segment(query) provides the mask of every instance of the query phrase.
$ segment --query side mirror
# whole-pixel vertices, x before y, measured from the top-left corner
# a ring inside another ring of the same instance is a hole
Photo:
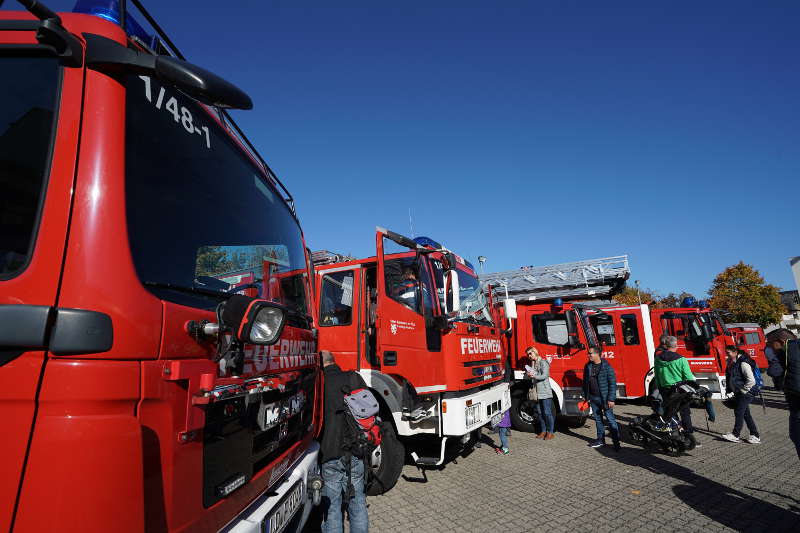
[[[279,339],[285,323],[286,315],[284,308],[275,303],[266,300],[253,298],[237,294],[230,297],[224,304],[221,314],[221,319],[224,326],[231,329],[236,340],[244,344],[272,345]]]
[[[503,300],[503,304],[505,317],[508,319],[517,319],[517,314],[516,301],[512,299],[508,298]]]
[[[157,56],[128,48],[109,38],[87,33],[83,35],[87,41],[86,62],[88,68],[101,71],[120,71],[152,76],[175,88],[201,103],[222,108],[252,109],[253,103],[249,96],[240,89],[224,79],[202,68],[180,59],[164,55]]]
[[[444,300],[445,308],[445,315],[452,313],[456,313],[460,311],[460,290],[457,271],[453,269],[454,270],[447,270],[444,275],[444,292],[445,296]]]

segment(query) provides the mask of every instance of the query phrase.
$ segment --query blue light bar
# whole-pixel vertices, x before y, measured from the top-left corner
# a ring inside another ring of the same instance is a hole
[[[433,248],[442,248],[441,244],[437,242],[430,238],[424,236],[420,236],[413,239],[416,243],[423,246],[427,246]]]
[[[553,306],[558,307],[563,307],[563,302],[562,298],[556,298],[553,302]]]
[[[685,297],[682,301],[681,307],[698,307],[697,302],[695,298],[693,297]]]
[[[77,0],[72,12],[88,14],[99,17],[120,25],[120,17],[119,0]],[[148,46],[155,50],[158,40],[156,36],[149,33],[128,13],[126,16],[126,33],[130,36],[135,36]]]
[[[705,300],[702,300],[698,301],[698,307],[702,308],[700,309],[705,309],[709,307],[709,305],[707,301]]]

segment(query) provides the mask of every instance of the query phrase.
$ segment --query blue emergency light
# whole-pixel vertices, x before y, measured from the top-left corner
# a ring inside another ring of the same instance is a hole
[[[120,25],[121,14],[120,9],[119,0],[77,0],[72,12],[88,14],[99,17]],[[126,16],[125,30],[128,35],[134,36],[141,40],[146,45],[155,50],[159,39],[156,36],[149,33],[128,13]]]
[[[709,305],[707,301],[705,300],[701,300],[699,301],[698,302],[698,307],[702,309],[705,309],[709,307]]]
[[[413,239],[417,244],[424,246],[432,247],[437,249],[442,248],[441,244],[428,237],[420,236]]]
[[[563,307],[563,302],[562,298],[557,298],[553,301],[553,305],[556,307]]]
[[[696,307],[698,306],[697,302],[695,298],[690,296],[691,297],[685,297],[682,301],[681,307]]]

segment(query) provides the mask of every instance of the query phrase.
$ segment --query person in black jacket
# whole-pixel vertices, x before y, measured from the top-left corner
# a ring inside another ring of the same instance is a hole
[[[348,511],[350,529],[351,533],[368,533],[368,514],[366,505],[364,461],[360,458],[349,455],[347,447],[348,433],[346,416],[351,416],[346,410],[344,399],[345,392],[367,387],[362,377],[355,372],[342,370],[335,362],[334,355],[328,351],[321,351],[324,379],[324,391],[323,428],[320,445],[321,474],[324,482],[321,506],[323,516],[322,533],[341,533],[343,529],[343,517],[342,513],[343,495],[348,494],[350,483],[353,488],[352,496],[344,503]]]
[[[790,417],[789,430],[790,438],[794,444],[799,458],[800,458],[800,340],[787,340],[784,351],[785,356],[784,363],[785,372],[784,376],[783,389],[789,408]]]
[[[600,349],[593,346],[588,349],[588,362],[584,367],[583,390],[584,397],[588,400],[591,405],[596,425],[597,437],[596,441],[591,441],[588,445],[595,448],[605,445],[605,427],[603,421],[604,414],[609,422],[614,448],[617,452],[620,448],[619,427],[615,419],[613,408],[615,404],[617,383],[614,369],[606,360],[602,359]]]

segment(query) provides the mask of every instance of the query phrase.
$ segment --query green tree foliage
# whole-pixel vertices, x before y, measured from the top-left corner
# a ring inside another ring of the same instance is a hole
[[[783,307],[780,300],[779,289],[771,284],[766,284],[764,279],[755,268],[740,261],[738,264],[729,267],[715,277],[709,292],[712,307],[726,311],[732,316],[731,322],[754,322],[759,324],[763,327],[779,322],[783,313]]]
[[[233,270],[235,267],[234,263],[229,259],[227,253],[219,246],[202,246],[198,248],[196,264],[196,276],[215,276],[221,273]]]

